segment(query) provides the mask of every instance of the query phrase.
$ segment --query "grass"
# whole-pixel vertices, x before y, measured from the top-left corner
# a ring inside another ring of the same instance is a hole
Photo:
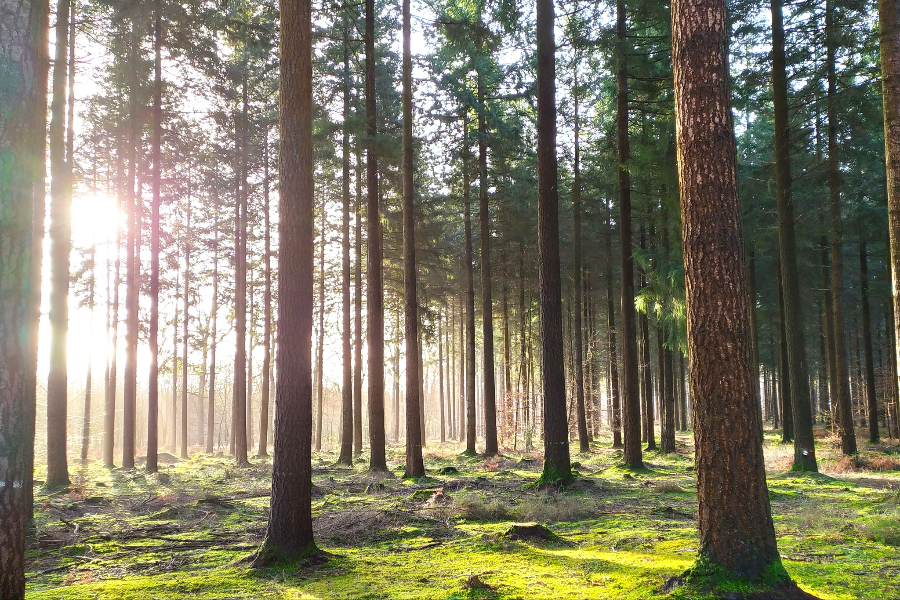
[[[104,469],[95,463],[73,472],[73,486],[56,492],[37,490],[34,529],[28,545],[28,600],[83,599],[229,599],[233,598],[386,599],[392,600],[501,598],[506,599],[701,599],[686,586],[666,595],[663,583],[693,565],[697,549],[696,508],[690,438],[678,436],[679,455],[646,454],[644,471],[621,469],[621,451],[609,449],[609,440],[599,440],[590,455],[579,455],[578,479],[560,492],[535,487],[542,465],[537,456],[464,457],[458,444],[431,445],[425,450],[428,476],[417,481],[401,479],[402,447],[389,449],[389,474],[368,474],[364,459],[351,468],[333,466],[338,455],[326,452],[314,456],[314,510],[317,544],[332,556],[320,567],[281,566],[253,571],[243,560],[260,545],[266,526],[271,462],[256,460],[249,469],[237,469],[229,458],[201,454],[162,468],[161,476]],[[887,443],[865,447],[849,470],[830,439],[823,439],[817,449],[824,474],[789,473],[791,451],[776,432],[766,432],[766,452],[773,514],[785,568],[803,589],[827,600],[896,598],[900,582],[900,470],[883,468],[897,457],[897,447]],[[516,522],[541,522],[560,538],[560,543],[516,541],[503,534]]]

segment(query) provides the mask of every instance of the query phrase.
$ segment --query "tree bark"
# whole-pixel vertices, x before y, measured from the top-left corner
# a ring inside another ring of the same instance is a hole
[[[341,391],[341,443],[338,464],[351,465],[353,457],[353,398],[350,285],[350,130],[349,126],[351,93],[349,20],[346,8],[342,14],[343,56],[342,87],[343,105],[342,152],[342,336],[342,357],[343,377]]]
[[[463,148],[461,153],[463,181],[464,220],[465,240],[464,254],[465,292],[466,303],[465,314],[465,331],[466,335],[465,350],[465,372],[466,376],[465,389],[466,412],[465,410],[466,453],[472,455],[476,454],[476,414],[475,383],[475,323],[473,257],[471,222],[471,201],[470,194],[468,108],[463,107]]]
[[[790,139],[788,97],[782,0],[771,0],[773,51],[773,88],[776,197],[780,260],[784,306],[784,330],[787,353],[787,376],[790,380],[794,452],[793,471],[818,471],[817,466],[810,403],[811,394],[809,384],[803,320],[803,307],[801,302],[796,251],[794,207],[791,188]]]
[[[355,211],[355,241],[354,308],[355,312],[354,321],[354,365],[353,388],[353,436],[354,454],[358,456],[362,453],[363,445],[362,414],[362,264],[362,227],[361,223],[362,205],[361,182],[362,163],[360,147],[357,142],[355,175],[356,185],[355,196],[356,200]]]
[[[367,149],[367,191],[368,195],[367,210],[367,302],[368,390],[369,433],[370,443],[370,471],[386,471],[384,408],[384,320],[382,263],[383,259],[383,234],[380,215],[378,181],[378,164],[376,147],[377,125],[375,78],[375,0],[365,0],[365,95],[367,130],[370,145]]]
[[[51,173],[49,238],[50,242],[50,315],[51,337],[50,362],[47,387],[47,486],[63,486],[69,483],[67,456],[67,357],[68,301],[71,240],[71,201],[69,169],[66,158],[65,138],[67,62],[70,0],[59,0],[57,4],[56,51],[53,70],[51,112],[49,139]]]
[[[691,396],[695,413],[695,434],[700,536],[699,562],[756,581],[780,565],[766,483],[759,409],[751,379],[751,347],[736,156],[727,55],[726,0],[675,0],[672,9],[674,87],[687,307],[687,337],[690,356]]]
[[[181,421],[181,458],[188,458],[188,368],[189,322],[191,265],[190,261],[192,240],[191,239],[191,208],[190,171],[189,169],[188,196],[186,206],[186,234],[184,244],[185,265],[184,278],[182,352]]]
[[[864,357],[865,379],[865,387],[868,415],[869,437],[870,442],[875,443],[880,439],[879,431],[877,399],[875,385],[875,372],[873,358],[870,309],[868,282],[867,251],[865,236],[860,239],[860,286],[862,314],[862,336]]]
[[[405,477],[419,478],[425,475],[422,450],[424,432],[421,425],[420,378],[422,372],[419,336],[415,235],[415,205],[413,141],[412,126],[413,114],[412,89],[411,32],[410,0],[402,0],[403,51],[402,66],[402,187],[404,294],[406,361],[406,386],[405,391],[406,413],[406,458]]]
[[[266,129],[263,143],[264,163],[263,193],[264,197],[264,267],[265,271],[264,296],[264,339],[263,343],[264,353],[262,370],[259,443],[257,456],[262,457],[267,456],[271,393],[270,386],[270,375],[272,368],[271,355],[272,327],[272,292],[271,253],[270,202],[270,182],[269,159],[268,129]],[[345,213],[345,225],[347,220]]]
[[[214,218],[213,269],[212,281],[213,287],[210,312],[211,330],[208,400],[207,429],[206,452],[212,454],[214,449],[213,437],[215,425],[216,387],[216,369],[217,331],[218,286],[219,280],[218,268],[219,258],[219,213],[217,188],[213,187]]]
[[[321,242],[319,248],[319,264],[318,309],[317,313],[318,319],[317,332],[318,336],[316,356],[316,414],[315,451],[321,451],[322,443],[324,380],[323,366],[325,314],[325,268],[326,224],[326,207],[323,202],[321,209],[321,221],[320,226]]]
[[[313,538],[311,506],[312,478],[311,458],[312,430],[312,358],[314,229],[312,59],[311,0],[285,1],[280,2],[280,49],[281,63],[279,107],[281,132],[279,158],[280,187],[279,204],[279,336],[276,348],[277,357],[276,404],[272,490],[267,534],[257,560],[263,564],[271,558],[292,558],[317,553]]]
[[[569,449],[563,350],[559,229],[558,165],[556,151],[557,132],[555,95],[556,87],[554,16],[553,0],[537,0],[537,142],[539,293],[544,420],[544,463],[541,479],[543,483],[563,482],[572,478]]]
[[[842,453],[846,455],[856,454],[857,448],[849,391],[849,379],[844,337],[842,298],[842,264],[841,249],[842,243],[841,220],[841,184],[839,166],[837,130],[837,99],[835,63],[838,32],[836,30],[834,0],[826,0],[826,43],[827,89],[828,149],[828,165],[829,209],[831,220],[830,238],[831,252],[831,290],[834,354],[835,360],[835,381],[836,419],[839,429]]]
[[[150,301],[151,305],[149,331],[150,369],[148,384],[148,430],[146,461],[145,465],[148,472],[157,472],[158,468],[159,364],[159,338],[160,242],[161,175],[162,101],[161,55],[162,33],[161,3],[157,0],[155,4],[156,17],[154,31],[154,78],[152,155],[153,169],[152,173],[151,250]]]
[[[234,453],[238,466],[245,466],[249,464],[247,457],[247,421],[246,416],[247,370],[246,334],[247,322],[247,251],[246,247],[247,233],[247,140],[248,136],[247,89],[247,75],[245,71],[242,84],[242,109],[237,119],[236,135],[239,146],[237,154],[239,176],[235,210],[235,321],[236,347],[234,369],[234,383],[232,425]]]
[[[85,388],[81,452],[81,460],[83,465],[87,464],[90,441],[91,408],[92,394],[92,345],[88,349],[88,363]],[[88,307],[90,314],[90,321],[89,332],[93,333],[94,312],[95,300],[95,267],[96,245],[92,245],[89,262],[91,271],[89,276]]]
[[[627,164],[630,159],[630,149],[628,127],[628,86],[627,57],[629,52],[627,38],[627,20],[625,0],[617,0],[617,60],[618,64],[616,76],[617,98],[617,146],[620,256],[621,270],[620,276],[621,288],[623,378],[622,395],[623,405],[624,463],[629,468],[642,468],[640,395],[639,391],[636,320],[634,301],[634,273],[632,231],[632,215],[630,177]]]
[[[0,435],[0,447],[5,450],[0,465],[0,598],[22,600],[25,594],[25,573],[26,525],[31,515],[33,483],[37,339],[39,292],[34,288],[38,243],[35,221],[42,218],[44,197],[42,171],[46,146],[43,125],[46,119],[46,72],[49,5],[43,1],[18,0],[7,4],[0,26],[0,48],[5,57],[0,70],[3,109],[0,113],[0,153],[4,158],[4,168],[1,180],[3,209],[0,213],[0,364],[3,370],[3,384],[0,388],[0,414],[4,415]]]
[[[573,242],[574,246],[574,266],[573,270],[574,290],[574,343],[576,411],[580,453],[590,452],[590,438],[588,433],[585,401],[584,368],[583,312],[582,247],[582,223],[580,160],[580,131],[578,85],[576,72],[572,91],[574,110],[574,151],[572,196],[574,220]]]
[[[609,368],[611,405],[611,424],[613,439],[613,448],[622,447],[622,414],[620,400],[620,389],[618,367],[618,356],[616,340],[616,333],[612,262],[612,214],[610,201],[606,205],[605,267],[604,274],[606,281],[607,311],[608,358]]]

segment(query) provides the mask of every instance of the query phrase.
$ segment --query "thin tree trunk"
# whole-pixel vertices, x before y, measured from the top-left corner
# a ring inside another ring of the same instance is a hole
[[[573,270],[574,288],[574,368],[577,425],[580,453],[590,452],[590,438],[588,433],[585,401],[584,378],[584,343],[582,331],[583,325],[582,318],[583,310],[582,251],[581,213],[580,136],[579,103],[577,73],[577,68],[573,85],[574,125],[574,152],[572,197],[574,218],[573,242],[574,246],[574,266]]]
[[[627,61],[629,46],[627,39],[627,20],[625,0],[617,0],[617,71],[616,75],[617,95],[617,149],[619,216],[619,237],[620,245],[623,377],[622,398],[623,402],[624,464],[631,468],[643,467],[641,441],[641,419],[638,368],[636,319],[634,303],[634,273],[632,231],[632,211],[629,167],[630,151],[628,128],[628,84]]]
[[[727,51],[726,0],[675,0],[672,9],[676,127],[686,281],[692,403],[696,412],[695,432],[701,562],[753,580],[787,574],[781,570],[766,483],[759,408],[752,383],[752,353],[745,273]],[[716,135],[705,135],[711,123],[715,124]]]
[[[794,445],[793,471],[818,471],[817,466],[812,421],[806,347],[804,334],[803,307],[801,302],[794,227],[795,223],[791,183],[789,115],[782,0],[771,0],[773,51],[773,82],[775,169],[779,250],[784,310],[783,321],[787,354],[787,376],[790,380],[792,417],[789,421],[785,411],[785,423],[791,422]]]
[[[440,419],[440,440],[442,444],[446,441],[446,426],[445,417],[444,394],[444,383],[443,350],[442,315],[440,312],[438,318],[438,377],[439,397]]]
[[[150,295],[151,307],[149,333],[150,367],[148,386],[148,432],[146,462],[146,470],[152,473],[158,471],[158,460],[159,376],[159,344],[160,236],[161,183],[162,93],[161,63],[162,23],[159,0],[155,4],[156,17],[154,31],[154,85],[153,108],[152,159],[153,164],[152,179],[151,239],[151,262]]]
[[[59,0],[57,4],[56,45],[52,84],[51,115],[49,137],[51,176],[50,203],[50,270],[51,274],[50,315],[51,336],[50,363],[47,386],[47,486],[63,486],[69,483],[67,456],[67,360],[68,300],[71,241],[71,181],[65,153],[66,88],[68,64],[69,0]]]
[[[875,372],[873,358],[869,294],[868,283],[867,250],[865,236],[860,239],[860,284],[862,315],[862,332],[865,370],[865,386],[868,414],[869,438],[873,444],[880,439],[879,431],[877,399],[875,385]]]
[[[341,389],[341,443],[338,464],[351,465],[353,457],[353,391],[352,368],[350,282],[350,131],[349,126],[351,85],[350,76],[350,41],[349,36],[350,24],[346,8],[342,14],[343,50],[342,91],[343,101],[342,156],[342,340],[342,357],[343,377]]]
[[[362,264],[362,228],[361,224],[362,204],[361,182],[362,164],[360,147],[357,141],[355,178],[356,184],[355,196],[356,200],[355,209],[355,253],[354,308],[355,312],[354,321],[354,366],[353,389],[353,436],[354,454],[358,456],[362,453],[363,443],[362,418]]]
[[[181,414],[181,458],[188,458],[188,362],[189,330],[190,287],[191,267],[190,259],[191,253],[191,196],[190,172],[189,170],[188,195],[186,209],[186,233],[184,249],[185,259],[183,306],[182,365]]]
[[[386,471],[384,408],[384,321],[382,264],[383,260],[383,235],[380,215],[378,181],[378,166],[376,150],[372,141],[367,150],[367,241],[368,245],[367,262],[367,305],[368,375],[369,379],[368,396],[370,452],[370,471]],[[377,134],[376,92],[375,87],[375,0],[365,0],[365,94],[367,133],[368,139],[373,140]]]
[[[271,254],[270,199],[270,185],[268,129],[266,129],[263,142],[264,146],[264,175],[263,184],[264,206],[264,267],[265,271],[263,344],[264,350],[262,371],[259,444],[257,456],[262,457],[267,456],[271,393],[270,386],[270,375],[272,368],[271,353],[272,331],[272,291]]]
[[[612,240],[613,234],[612,227],[611,206],[612,202],[608,201],[606,205],[606,223],[604,277],[606,281],[607,313],[608,357],[612,411],[610,420],[613,438],[613,448],[622,447],[622,415],[620,401],[620,390],[618,370],[618,359],[616,333],[612,262]]]
[[[828,149],[828,168],[829,203],[831,222],[830,236],[831,252],[831,275],[833,335],[835,363],[836,387],[834,398],[836,402],[836,419],[840,432],[842,453],[846,455],[856,454],[857,448],[848,385],[848,369],[844,337],[842,298],[842,266],[841,247],[842,243],[841,222],[841,184],[838,151],[837,128],[836,51],[838,33],[836,29],[834,0],[826,0],[826,38]]]
[[[471,201],[470,194],[468,109],[466,106],[463,110],[463,147],[461,155],[462,164],[465,244],[464,251],[465,295],[466,301],[465,318],[466,342],[465,346],[466,372],[465,396],[466,400],[466,418],[465,422],[466,440],[466,453],[472,455],[476,454],[476,435],[475,360],[475,325],[473,256],[471,222]]]
[[[91,404],[92,396],[92,344],[88,349],[88,364],[85,387],[82,436],[81,453],[81,458],[82,464],[87,464],[88,453],[90,440]],[[89,329],[92,339],[94,315],[95,267],[96,245],[92,245],[89,262],[91,266],[91,270],[89,278],[88,303],[88,308],[90,312],[90,324]]]
[[[317,330],[318,336],[316,358],[316,384],[317,396],[315,450],[321,452],[322,442],[324,380],[323,367],[324,341],[325,289],[325,268],[326,224],[326,207],[323,202],[321,209],[321,221],[320,225],[321,241],[319,249],[318,324]]]
[[[235,210],[235,324],[236,342],[232,424],[234,453],[238,466],[245,466],[249,464],[247,457],[247,425],[246,421],[247,363],[246,341],[247,315],[247,250],[246,246],[247,234],[247,159],[248,147],[247,75],[245,71],[242,86],[242,110],[237,120],[236,135],[238,143],[239,176]]]
[[[415,236],[415,208],[414,167],[412,123],[413,116],[410,5],[410,0],[402,0],[403,51],[402,66],[402,168],[404,297],[406,358],[406,388],[405,392],[406,412],[406,458],[405,477],[423,477],[425,472],[422,454],[424,431],[422,424],[424,398],[420,398],[422,369],[419,333]]]
[[[119,226],[116,235],[116,252],[113,298],[107,298],[107,302],[112,302],[111,332],[109,342],[109,352],[111,357],[109,361],[109,376],[106,382],[105,397],[103,454],[104,466],[109,469],[114,467],[115,421],[117,386],[117,364],[119,305],[119,291],[120,285],[122,233]]]

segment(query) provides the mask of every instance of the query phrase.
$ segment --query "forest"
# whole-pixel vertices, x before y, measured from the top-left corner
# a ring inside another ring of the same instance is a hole
[[[891,600],[900,592],[900,0],[399,0],[0,0],[0,600],[429,599]]]

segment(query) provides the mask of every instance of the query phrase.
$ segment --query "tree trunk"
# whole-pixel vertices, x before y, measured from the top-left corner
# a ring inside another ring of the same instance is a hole
[[[3,383],[0,387],[0,412],[3,416],[3,425],[0,429],[0,443],[4,456],[0,463],[0,527],[3,549],[0,553],[0,598],[18,600],[25,598],[25,575],[26,525],[32,513],[33,480],[38,309],[40,293],[34,284],[38,280],[34,262],[40,262],[38,232],[43,238],[43,167],[46,145],[44,136],[46,115],[48,24],[49,5],[42,1],[20,0],[6,4],[0,30],[0,46],[4,55],[3,109],[0,113],[0,153],[4,158],[2,210],[0,214],[0,362],[3,366]],[[34,226],[39,219],[42,225],[39,233]]]
[[[790,443],[793,439],[793,406],[794,402],[792,385],[793,381],[789,374],[788,346],[786,328],[784,288],[784,280],[779,259],[776,267],[779,296],[779,310],[778,314],[779,336],[779,367],[778,371],[779,379],[780,414],[782,419],[782,443]]]
[[[384,321],[382,264],[383,260],[383,235],[379,204],[377,152],[374,143],[377,132],[376,93],[375,84],[375,0],[365,0],[365,93],[367,136],[372,141],[367,149],[367,241],[368,245],[367,266],[367,307],[368,375],[369,379],[368,396],[370,450],[370,471],[386,471],[384,408]]]
[[[890,246],[890,265],[892,284],[893,314],[893,333],[900,332],[900,0],[879,0],[878,5],[882,79],[886,171]],[[896,388],[900,362],[900,355],[895,350],[892,359],[892,387]],[[900,403],[896,407],[900,411]],[[894,414],[900,416],[900,412]]]
[[[566,481],[572,478],[569,449],[563,353],[559,227],[558,166],[556,152],[556,139],[557,135],[555,93],[556,89],[554,14],[553,0],[537,0],[537,121],[538,215],[539,293],[544,420],[544,462],[541,481],[547,483]]]
[[[574,122],[574,140],[573,187],[572,192],[574,220],[573,242],[574,246],[574,267],[573,271],[574,287],[574,343],[576,411],[580,453],[590,452],[590,440],[587,427],[584,382],[584,343],[582,331],[583,297],[581,231],[581,212],[580,145],[579,102],[576,72],[573,86]]]
[[[321,221],[320,225],[321,241],[319,248],[319,253],[318,322],[317,332],[318,336],[316,356],[316,387],[317,395],[315,447],[315,451],[321,451],[322,445],[322,439],[324,382],[323,363],[324,346],[325,284],[325,268],[326,224],[326,207],[323,202],[321,209]]]
[[[92,344],[88,349],[88,364],[85,387],[82,436],[81,453],[81,460],[83,465],[87,464],[88,453],[90,442],[91,405],[92,397]],[[93,329],[95,278],[95,267],[96,245],[92,245],[89,262],[91,270],[89,278],[88,307],[90,314],[90,324],[89,329],[92,338]]]
[[[442,314],[439,312],[438,319],[438,384],[439,392],[440,426],[440,440],[442,444],[446,441],[446,425],[445,416],[444,393],[444,376],[443,353]]]
[[[836,30],[834,0],[826,0],[826,40],[828,147],[828,173],[829,203],[831,222],[830,236],[831,252],[831,289],[836,392],[833,397],[836,401],[836,419],[839,429],[842,453],[846,455],[856,454],[857,448],[848,385],[849,376],[844,337],[842,298],[842,266],[841,247],[842,243],[841,222],[841,187],[837,133],[837,99],[835,63],[838,32]]]
[[[342,14],[343,50],[342,91],[343,101],[342,156],[342,340],[342,357],[343,377],[341,391],[341,443],[338,464],[351,465],[353,457],[353,396],[351,328],[350,279],[350,131],[349,127],[351,90],[349,20],[346,8]],[[268,336],[266,343],[268,349]]]
[[[620,402],[618,366],[618,356],[617,349],[613,282],[612,259],[612,239],[613,235],[612,226],[611,201],[606,203],[606,223],[604,276],[606,280],[607,312],[608,358],[610,382],[611,408],[611,424],[613,439],[613,448],[622,447],[622,414]]]
[[[758,403],[761,395],[759,386],[760,374],[760,367],[758,341],[758,330],[756,280],[756,269],[755,250],[752,246],[748,249],[747,272],[747,277],[748,295],[750,306],[750,319],[752,350],[752,379],[756,389],[756,394]],[[683,424],[681,430],[685,431]]]
[[[616,76],[617,98],[617,148],[619,215],[619,234],[620,244],[623,377],[622,398],[623,402],[624,464],[631,468],[642,468],[640,393],[639,395],[636,319],[634,303],[634,269],[633,256],[630,176],[627,163],[630,159],[630,149],[628,129],[628,87],[627,58],[629,51],[627,36],[627,20],[625,0],[617,0],[617,71]]]
[[[475,378],[475,326],[473,256],[471,222],[471,201],[470,194],[468,110],[466,106],[463,110],[463,148],[461,152],[463,184],[465,245],[464,249],[465,295],[466,299],[465,318],[466,341],[465,348],[466,381],[465,385],[466,413],[465,425],[466,437],[466,453],[472,455],[476,454],[476,419]]]
[[[109,469],[113,468],[114,464],[115,420],[115,410],[117,391],[117,362],[119,307],[119,291],[121,280],[120,276],[121,268],[121,228],[118,228],[116,236],[116,255],[112,298],[107,297],[107,301],[112,303],[111,331],[109,342],[109,376],[106,382],[105,395],[104,426],[103,457],[104,466]]]
[[[773,51],[773,82],[775,169],[779,249],[784,307],[784,329],[787,353],[788,377],[790,381],[794,452],[793,471],[817,471],[810,401],[810,394],[803,320],[803,307],[801,302],[796,250],[794,209],[791,188],[790,143],[785,47],[782,0],[771,0]],[[785,423],[789,421],[785,412]]]
[[[181,458],[188,458],[188,361],[189,331],[190,286],[191,268],[190,258],[191,254],[191,223],[190,172],[189,170],[188,195],[186,209],[186,233],[184,249],[185,260],[183,308],[182,365],[181,414]]]
[[[126,287],[126,362],[124,376],[122,465],[123,469],[134,469],[137,381],[137,356],[139,328],[140,248],[141,214],[139,207],[139,197],[136,190],[139,186],[137,146],[139,142],[140,126],[138,119],[139,110],[137,97],[139,84],[136,72],[131,75],[130,96],[130,130],[127,149],[129,164],[126,198],[128,205],[128,248],[127,252],[128,268]],[[129,63],[133,65],[138,61],[140,48],[140,24],[131,21],[131,44],[129,52]]]
[[[356,182],[355,227],[355,253],[354,308],[355,312],[354,321],[354,365],[353,388],[353,442],[355,455],[361,455],[363,446],[362,415],[362,254],[362,228],[361,223],[362,205],[361,180],[362,164],[360,147],[357,141],[355,178]]]
[[[867,252],[865,236],[860,239],[860,284],[862,315],[861,314],[865,373],[865,386],[868,414],[869,438],[872,443],[877,443],[880,437],[879,432],[877,399],[875,385],[875,372],[873,358],[868,281]]]
[[[676,0],[672,5],[674,83],[687,310],[687,337],[690,354],[691,395],[695,413],[695,432],[701,562],[753,580],[780,575],[780,565],[766,483],[759,409],[752,382],[749,312],[744,266],[740,203],[738,196],[736,146],[734,137],[727,52],[726,0]]]
[[[236,135],[239,146],[238,152],[239,174],[235,211],[235,321],[236,347],[234,369],[234,381],[232,425],[234,453],[238,466],[248,466],[247,451],[247,425],[246,421],[247,363],[246,343],[247,311],[247,282],[246,278],[247,256],[246,242],[247,236],[247,142],[249,125],[247,110],[247,75],[245,71],[242,86],[242,110],[237,119]]]
[[[415,201],[412,121],[413,117],[410,6],[410,0],[402,0],[403,49],[402,68],[402,191],[404,290],[404,306],[405,318],[404,334],[406,346],[406,387],[405,391],[406,413],[406,458],[405,477],[419,478],[425,475],[422,453],[422,440],[424,432],[421,426],[420,377],[422,372],[419,333],[415,236]]]
[[[59,0],[57,4],[56,45],[52,84],[51,115],[49,137],[51,176],[50,205],[50,269],[51,273],[50,312],[51,339],[50,362],[47,386],[47,486],[63,486],[69,483],[66,449],[67,443],[67,360],[68,299],[71,240],[71,182],[65,154],[65,137],[67,62],[70,0]]]
[[[313,315],[314,207],[312,121],[312,66],[311,1],[281,2],[280,147],[279,244],[278,263],[280,287],[278,296],[279,336],[276,348],[277,362],[275,436],[270,514],[266,537],[257,560],[262,564],[273,558],[280,559],[309,555],[317,552],[313,539],[311,504],[312,480],[311,457],[312,427],[312,386],[311,355]]]
[[[264,140],[264,176],[263,183],[264,205],[264,250],[265,254],[264,263],[265,272],[264,303],[264,353],[262,370],[260,420],[260,430],[258,451],[257,455],[262,458],[267,456],[271,390],[270,389],[270,375],[272,368],[271,355],[272,327],[272,292],[271,253],[270,202],[270,185],[268,129],[266,129]],[[345,213],[345,224],[347,218]]]
[[[151,306],[149,330],[150,370],[148,385],[148,432],[146,462],[146,471],[153,473],[158,471],[158,437],[159,393],[159,347],[160,227],[161,189],[162,87],[161,68],[162,23],[159,0],[155,4],[156,17],[154,31],[154,77],[152,155],[153,169],[152,173],[151,250],[150,300]]]

